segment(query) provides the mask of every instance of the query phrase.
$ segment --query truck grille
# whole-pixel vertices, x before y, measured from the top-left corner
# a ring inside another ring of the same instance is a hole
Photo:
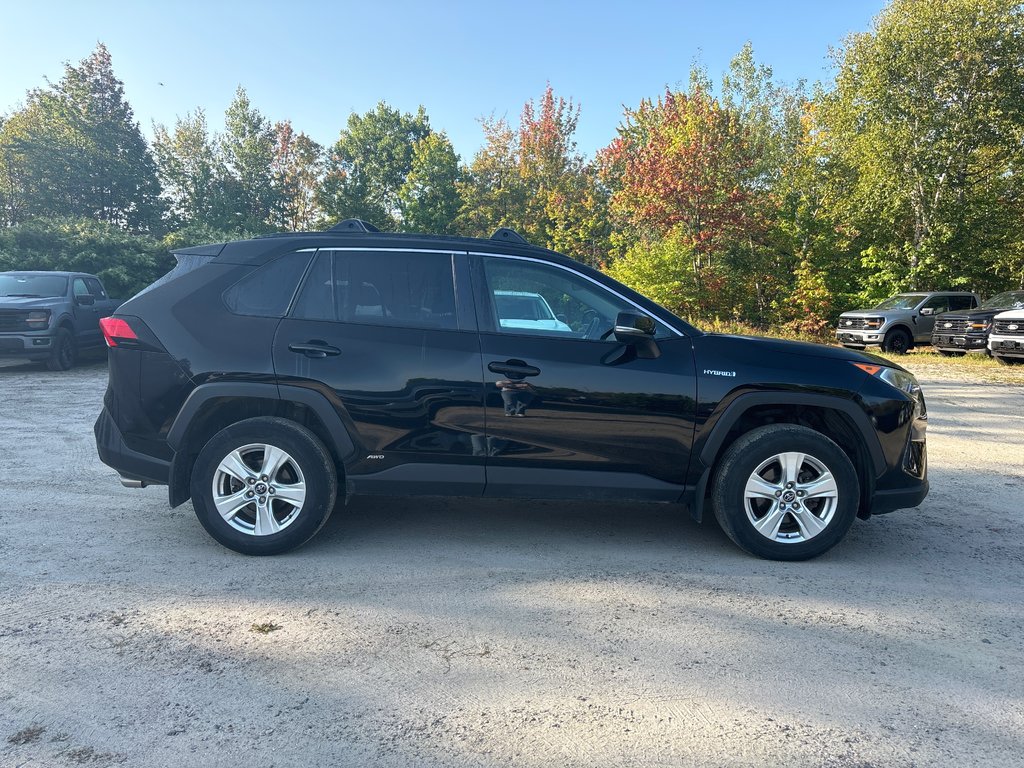
[[[29,312],[24,310],[0,310],[0,332],[11,331],[18,331],[31,330],[26,322]]]
[[[839,330],[868,330],[866,329],[876,330],[881,326],[883,322],[881,318],[845,317],[840,317],[838,327]]]
[[[1007,320],[994,320],[993,333],[1000,335],[1019,335],[1024,336],[1024,319],[1011,319]]]
[[[966,333],[969,323],[968,317],[940,317],[935,324],[933,333],[937,335],[944,335],[951,334],[960,335]]]

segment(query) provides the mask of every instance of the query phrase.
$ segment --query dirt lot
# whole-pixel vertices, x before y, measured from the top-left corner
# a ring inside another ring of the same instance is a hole
[[[449,765],[488,766],[745,765],[882,766],[1021,765],[1024,743],[1024,387],[925,379],[929,401],[932,493],[921,508],[857,523],[845,543],[813,563],[783,564],[754,560],[731,545],[713,523],[697,526],[673,507],[433,500],[354,501],[308,546],[286,557],[253,560],[222,549],[203,532],[188,505],[169,512],[163,489],[125,490],[95,456],[91,431],[107,375],[100,364],[59,375],[31,366],[6,365],[0,376],[0,765],[278,766]]]

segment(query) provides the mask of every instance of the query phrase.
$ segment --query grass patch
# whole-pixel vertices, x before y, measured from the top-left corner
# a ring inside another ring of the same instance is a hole
[[[250,631],[260,634],[266,635],[279,630],[283,629],[283,626],[278,625],[271,621],[272,622],[256,623],[252,624]]]

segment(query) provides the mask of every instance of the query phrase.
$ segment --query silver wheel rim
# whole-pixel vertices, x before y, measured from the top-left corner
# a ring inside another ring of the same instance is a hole
[[[838,488],[835,478],[823,462],[811,455],[799,452],[787,452],[774,455],[761,463],[751,474],[745,486],[744,505],[748,520],[759,534],[772,541],[782,543],[799,543],[809,541],[822,533],[834,518],[839,499]]]
[[[249,444],[233,450],[222,459],[215,472],[212,486],[213,502],[222,519],[235,530],[253,536],[265,536],[278,533],[294,523],[303,508],[306,492],[303,473],[297,462],[286,452],[275,446],[267,444]]]

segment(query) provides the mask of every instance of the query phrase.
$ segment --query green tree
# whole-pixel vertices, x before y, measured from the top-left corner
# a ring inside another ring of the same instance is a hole
[[[4,192],[4,216],[9,224],[29,217],[52,215],[92,218],[132,230],[145,230],[158,226],[161,218],[160,192],[154,162],[125,96],[122,82],[114,75],[110,54],[101,42],[91,55],[75,66],[66,63],[63,77],[57,82],[29,92],[25,106],[4,121],[0,134],[0,170]]]
[[[968,287],[995,290],[1005,278],[995,277],[994,264],[1021,243],[1021,174],[1024,116],[1024,12],[1015,0],[895,0],[877,16],[871,31],[850,36],[839,54],[835,89],[821,101],[821,120],[829,135],[828,153],[850,170],[851,184],[835,205],[838,217],[864,236],[863,262],[868,274],[866,291],[877,296],[899,289]]]
[[[338,139],[329,152],[324,179],[317,196],[317,200],[328,222],[352,217],[365,219],[384,229],[396,229],[401,223],[400,191],[412,168],[415,144],[431,134],[428,116],[421,105],[416,114],[402,113],[381,102],[373,110],[361,115],[352,112]]]
[[[235,97],[225,113],[225,131],[219,138],[219,147],[225,169],[223,188],[228,201],[229,225],[233,228],[256,230],[266,227],[273,217],[277,216],[282,202],[280,193],[274,182],[274,173],[276,138],[272,124],[251,103],[244,88],[239,85]]]
[[[199,109],[194,113],[178,119],[172,133],[163,125],[155,124],[153,148],[161,183],[168,203],[173,225],[179,226],[194,222],[212,223],[224,218],[222,186],[225,172],[215,141],[211,138],[203,110]]]
[[[432,133],[416,142],[413,148],[413,157],[409,173],[399,192],[398,198],[401,211],[402,227],[405,231],[415,231],[447,234],[454,231],[454,224],[462,203],[459,191],[460,172],[459,159],[450,141],[444,133]]]

